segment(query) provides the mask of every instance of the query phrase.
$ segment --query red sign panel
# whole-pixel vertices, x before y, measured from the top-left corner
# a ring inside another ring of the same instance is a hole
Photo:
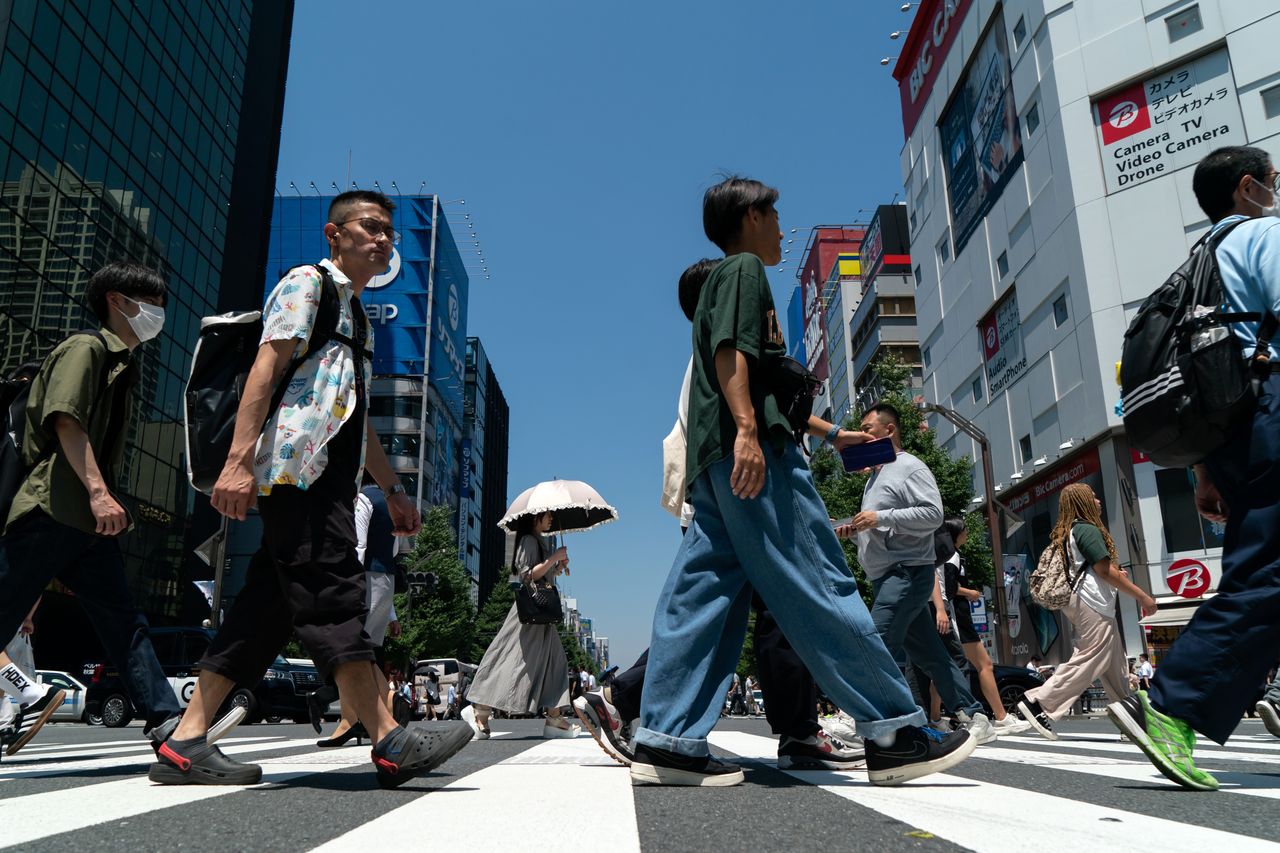
[[[924,0],[916,14],[893,73],[899,84],[905,136],[909,137],[918,122],[924,106],[969,8],[973,0]]]
[[[1096,448],[1091,448],[1079,457],[1053,469],[1044,478],[1018,493],[1012,495],[1005,501],[1011,510],[1018,513],[1027,506],[1053,497],[1065,486],[1082,480],[1100,471],[1100,459]]]
[[[1104,145],[1110,145],[1127,137],[1151,129],[1151,119],[1144,84],[1140,82],[1126,89],[1100,100],[1098,106],[1101,133]]]
[[[1210,572],[1207,566],[1199,561],[1192,559],[1180,559],[1168,566],[1165,571],[1165,581],[1170,591],[1182,597],[1190,599],[1201,597],[1209,590],[1211,582]]]

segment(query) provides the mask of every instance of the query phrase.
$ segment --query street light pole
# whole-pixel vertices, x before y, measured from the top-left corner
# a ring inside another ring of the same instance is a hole
[[[978,443],[981,451],[983,476],[986,501],[986,512],[995,574],[994,583],[996,598],[996,638],[999,662],[1010,665],[1013,660],[1009,624],[1011,617],[1005,591],[1002,540],[1000,533],[999,507],[995,498],[994,479],[989,440],[982,429],[957,412],[942,406],[921,401],[918,408],[923,412],[939,414]]]

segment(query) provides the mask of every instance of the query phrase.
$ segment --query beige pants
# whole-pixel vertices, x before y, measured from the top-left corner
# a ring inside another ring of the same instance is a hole
[[[1075,701],[1100,677],[1109,701],[1117,701],[1128,695],[1127,663],[1115,615],[1102,615],[1079,599],[1074,593],[1063,612],[1075,629],[1075,644],[1070,659],[1059,666],[1043,686],[1025,692],[1028,701],[1037,701],[1051,719],[1057,720],[1066,715]]]

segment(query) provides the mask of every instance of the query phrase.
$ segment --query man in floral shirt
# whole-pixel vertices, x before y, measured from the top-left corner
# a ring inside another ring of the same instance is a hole
[[[374,742],[373,758],[379,783],[391,788],[440,765],[469,741],[472,729],[463,722],[409,731],[397,725],[381,698],[386,682],[377,676],[373,643],[364,631],[365,571],[356,554],[354,500],[365,464],[384,492],[397,535],[416,535],[421,523],[419,511],[400,484],[366,418],[372,335],[358,296],[371,278],[386,269],[399,234],[392,227],[393,202],[379,192],[353,191],[335,197],[324,230],[332,255],[317,265],[294,268],[267,297],[261,343],[240,403],[232,446],[211,501],[224,516],[242,520],[256,500],[264,529],[262,546],[250,564],[245,586],[202,661],[196,690],[178,728],[161,748],[149,775],[151,781],[170,784],[256,784],[262,768],[230,759],[205,739],[210,720],[235,686],[255,683],[293,631],[307,646],[322,677],[336,683],[342,702],[355,710]],[[329,340],[311,340],[326,286],[336,287],[339,309],[335,332]],[[276,411],[269,411],[272,395],[292,358],[303,358]]]

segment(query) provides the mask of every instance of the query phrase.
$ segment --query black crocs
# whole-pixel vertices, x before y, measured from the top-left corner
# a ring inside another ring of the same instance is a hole
[[[150,766],[148,777],[152,782],[171,785],[199,784],[210,785],[252,785],[261,782],[262,770],[260,766],[236,761],[226,756],[215,746],[207,743],[203,738],[178,744],[171,738],[161,744],[157,751],[158,762]]]
[[[388,789],[397,787],[417,776],[427,773],[441,765],[465,746],[473,737],[473,729],[465,722],[458,721],[449,723],[411,729],[398,727],[380,741],[372,751],[372,759],[376,768],[378,785]]]

